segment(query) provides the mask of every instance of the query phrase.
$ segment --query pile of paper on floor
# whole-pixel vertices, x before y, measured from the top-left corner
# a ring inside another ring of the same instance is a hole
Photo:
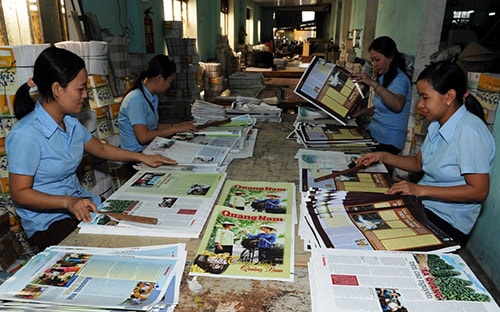
[[[101,214],[93,214],[92,222],[80,222],[79,227],[81,233],[121,235],[193,238],[198,238],[208,218],[225,180],[226,173],[216,173],[185,171],[167,171],[152,170],[148,171],[139,171],[99,206]],[[141,223],[131,220],[118,220],[122,219],[138,219],[132,217],[146,217],[148,223]],[[157,223],[148,221],[152,219]]]
[[[180,284],[186,260],[185,244],[174,244],[142,247],[120,248],[106,248],[63,246],[51,246],[33,257],[18,271],[0,286],[0,310],[7,311],[114,311],[119,310],[142,311],[173,311],[179,300]]]
[[[312,250],[309,265],[309,279],[311,290],[312,312],[343,311],[370,312],[397,311],[500,311],[499,307],[495,302],[491,295],[476,277],[462,258],[456,254],[444,254],[405,252],[368,251],[320,248]]]
[[[236,116],[244,114],[248,114],[259,121],[264,121],[281,122],[282,118],[282,109],[276,106],[278,103],[278,98],[274,97],[272,98],[262,99],[238,96],[232,104],[230,108],[227,108],[227,116]]]

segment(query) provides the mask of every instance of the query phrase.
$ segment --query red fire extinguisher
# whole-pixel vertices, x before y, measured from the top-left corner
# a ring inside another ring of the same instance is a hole
[[[155,53],[154,35],[153,30],[153,21],[150,15],[154,13],[151,11],[152,7],[149,7],[148,9],[144,11],[145,16],[144,17],[145,36],[146,44],[146,52],[149,53]]]

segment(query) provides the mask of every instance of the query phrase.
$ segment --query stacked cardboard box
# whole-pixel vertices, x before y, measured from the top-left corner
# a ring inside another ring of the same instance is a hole
[[[6,271],[15,261],[23,252],[24,250],[15,233],[11,230],[10,219],[11,219],[10,214],[7,210],[3,209],[0,212],[0,269]]]

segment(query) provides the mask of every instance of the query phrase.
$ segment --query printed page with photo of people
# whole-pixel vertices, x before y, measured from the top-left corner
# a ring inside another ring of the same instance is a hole
[[[312,307],[312,312],[346,311],[369,312],[447,311],[467,311],[472,312],[483,311],[487,312],[500,311],[499,307],[487,290],[475,276],[462,258],[456,254],[413,253],[409,252],[367,251],[340,249],[316,248],[311,251],[311,257],[308,265]]]
[[[242,278],[287,281],[293,281],[294,251],[294,224],[290,215],[244,210],[240,210],[225,206],[217,205],[214,209],[208,223],[192,265],[189,272],[190,275],[195,275],[234,278]]]
[[[293,222],[296,222],[296,201],[295,184],[287,182],[251,181],[238,181],[229,179],[224,182],[217,204],[244,211],[248,211],[261,213],[280,214],[285,214],[292,217]]]
[[[217,173],[154,171],[139,171],[98,207],[102,214],[93,214],[92,222],[82,222],[78,225],[81,233],[120,235],[130,235],[168,237],[184,237],[195,238],[199,237],[208,218],[225,179],[226,173]],[[121,215],[146,217],[156,219],[157,223],[151,224],[117,220],[112,216],[107,215],[108,212],[117,213]]]
[[[93,248],[70,246],[52,246],[34,256],[11,277],[0,286],[0,299],[5,301],[0,303],[0,307],[10,302],[16,302],[21,303],[20,308],[24,305],[23,311],[39,310],[68,311],[73,309],[88,310],[96,308],[120,310],[149,311],[158,305],[164,299],[168,288],[174,293],[169,293],[169,297],[173,299],[170,304],[177,304],[180,284],[177,280],[181,277],[185,266],[186,253],[184,244],[147,247],[144,251],[140,248]],[[35,304],[44,304],[39,307]],[[168,255],[164,254],[168,249]]]

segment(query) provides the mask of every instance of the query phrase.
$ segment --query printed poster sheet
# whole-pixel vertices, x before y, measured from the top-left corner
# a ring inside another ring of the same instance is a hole
[[[294,247],[293,241],[294,235],[294,226],[290,215],[284,214],[277,214],[239,210],[224,206],[216,205],[209,221],[193,264],[190,269],[190,275],[212,276],[234,278],[243,278],[271,280],[293,281]]]
[[[462,258],[456,254],[443,254],[377,251],[362,251],[339,249],[313,249],[309,265],[309,277],[311,290],[312,312],[342,311],[371,312],[398,311],[467,311],[471,312],[484,311],[500,311],[500,309],[490,294],[475,276]]]
[[[158,220],[157,224],[149,224],[126,221],[120,221],[103,214],[94,214],[92,221],[87,223],[83,222],[79,223],[80,233],[119,235],[130,235],[166,237],[181,237],[198,238],[208,218],[225,179],[225,173],[177,172],[139,171],[118,190],[98,207],[102,212],[113,212],[126,215],[150,217]]]
[[[163,305],[178,304],[180,281],[184,268],[186,256],[185,246],[181,244],[146,247],[128,248],[97,248],[54,246],[50,247],[36,255],[25,264],[22,268],[0,286],[0,299],[7,301],[0,304],[20,302],[20,310],[40,310],[44,308],[54,311],[67,311],[78,308],[83,311],[97,308],[119,310],[148,311],[158,306],[161,301]],[[170,303],[165,301],[165,296],[169,287],[172,292],[168,294]],[[39,307],[35,304],[44,304]]]

